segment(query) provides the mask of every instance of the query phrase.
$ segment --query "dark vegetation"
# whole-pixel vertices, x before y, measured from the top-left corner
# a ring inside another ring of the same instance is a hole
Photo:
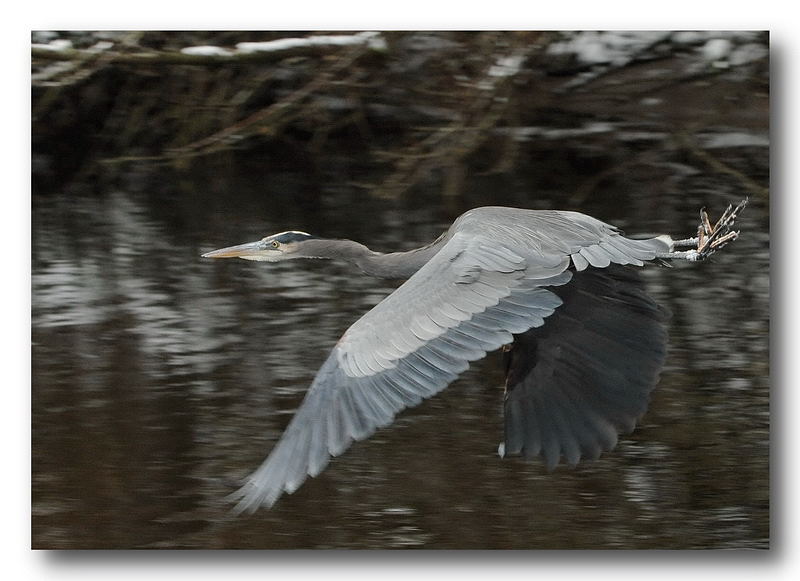
[[[631,47],[623,57],[582,59],[576,51],[552,49],[580,38],[580,33],[539,32],[395,32],[375,34],[368,42],[346,45],[322,43],[264,52],[236,51],[237,42],[316,37],[327,33],[285,32],[179,32],[33,33],[33,181],[41,192],[79,177],[82,181],[112,177],[133,164],[165,164],[180,173],[203,166],[243,162],[288,164],[319,174],[320,181],[382,197],[398,197],[421,185],[449,197],[461,194],[466,176],[502,174],[521,166],[540,165],[549,169],[537,179],[540,190],[558,187],[558,180],[546,177],[565,172],[587,176],[575,191],[566,193],[569,206],[581,205],[600,183],[623,173],[635,181],[637,175],[659,188],[674,187],[687,165],[722,176],[749,195],[767,196],[768,148],[726,150],[725,145],[708,147],[718,133],[761,134],[768,126],[769,72],[767,34],[734,35],[721,55],[708,55],[709,37],[663,33]],[[207,44],[228,50],[225,55],[187,54],[180,49]],[[71,40],[71,49],[53,50],[42,41]]]

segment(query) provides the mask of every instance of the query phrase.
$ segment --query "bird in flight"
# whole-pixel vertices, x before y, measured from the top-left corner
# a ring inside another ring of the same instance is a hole
[[[441,391],[473,362],[502,347],[507,371],[503,404],[505,432],[498,454],[542,458],[550,470],[563,459],[571,466],[615,448],[619,434],[629,433],[646,410],[665,358],[667,341],[663,310],[649,297],[635,268],[655,260],[703,260],[739,235],[731,226],[747,201],[729,207],[713,226],[703,209],[697,236],[674,241],[668,234],[646,239],[629,239],[612,226],[587,215],[570,211],[540,211],[502,207],[480,207],[463,213],[434,243],[406,252],[378,253],[355,241],[320,238],[301,231],[288,231],[202,254],[207,258],[237,258],[270,262],[307,258],[343,260],[369,276],[408,280],[353,324],[342,336],[318,372],[298,410],[269,456],[233,496],[238,512],[272,506],[283,493],[292,493],[309,477],[317,476],[334,456],[392,422],[397,413]]]

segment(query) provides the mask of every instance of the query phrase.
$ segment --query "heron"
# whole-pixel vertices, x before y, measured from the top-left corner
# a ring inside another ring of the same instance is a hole
[[[740,234],[731,227],[746,201],[728,208],[713,226],[703,209],[696,236],[675,240],[669,235],[640,239],[626,237],[618,228],[580,212],[492,207],[474,208],[459,216],[444,233],[431,243],[407,252],[379,253],[353,240],[321,238],[296,229],[266,236],[259,240],[206,252],[202,257],[274,262],[303,258],[342,260],[369,276],[407,280],[346,330],[315,376],[299,408],[267,458],[232,496],[237,513],[272,506],[282,494],[294,492],[307,478],[319,475],[334,457],[393,421],[398,413],[441,391],[477,360],[502,348],[506,374],[503,398],[504,433],[498,456],[541,457],[550,471],[563,460],[572,467],[584,460],[590,461],[615,448],[620,435],[630,433],[646,411],[666,356],[665,311],[648,295],[636,268],[653,261],[706,259]]]

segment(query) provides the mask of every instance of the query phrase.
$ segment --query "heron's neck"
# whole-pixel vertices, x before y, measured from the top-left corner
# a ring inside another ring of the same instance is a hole
[[[435,255],[444,243],[444,237],[440,237],[433,243],[423,247],[405,252],[383,253],[376,252],[357,242],[350,240],[334,240],[330,239],[310,240],[305,243],[304,251],[309,250],[314,258],[340,259],[357,267],[367,275],[382,278],[409,278]]]

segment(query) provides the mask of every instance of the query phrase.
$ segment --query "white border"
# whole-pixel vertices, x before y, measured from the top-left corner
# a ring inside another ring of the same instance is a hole
[[[773,352],[790,358],[797,309],[789,305],[800,300],[789,250],[777,251],[782,242],[792,242],[797,213],[796,169],[798,156],[792,138],[797,135],[797,22],[789,2],[706,2],[683,0],[656,3],[601,0],[574,2],[502,1],[469,3],[408,0],[401,2],[337,0],[283,4],[272,1],[208,3],[141,0],[134,2],[40,0],[24,5],[7,5],[3,25],[3,143],[2,234],[5,299],[2,304],[4,370],[2,418],[4,452],[2,566],[13,578],[80,579],[219,579],[221,575],[263,580],[274,575],[310,575],[387,581],[415,575],[475,579],[524,576],[524,580],[558,578],[675,580],[676,576],[707,579],[746,580],[766,574],[784,579],[797,575],[797,491],[795,438],[798,419],[796,377],[788,362],[773,362],[773,389],[780,389],[783,410],[775,410],[773,433],[773,441],[780,441],[773,452],[774,477],[783,481],[773,483],[773,552],[748,557],[733,553],[702,554],[694,553],[352,553],[226,554],[111,553],[77,556],[30,551],[30,394],[30,125],[29,46],[31,29],[279,29],[310,30],[411,29],[771,29],[773,60],[773,183],[786,192],[773,191],[773,252],[780,258],[771,265],[782,301],[775,305]]]

